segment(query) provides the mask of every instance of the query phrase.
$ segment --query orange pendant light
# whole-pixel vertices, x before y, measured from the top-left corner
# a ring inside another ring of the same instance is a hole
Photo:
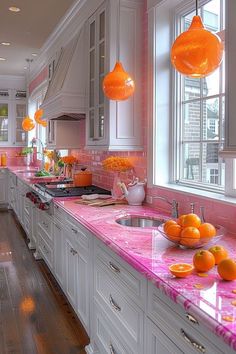
[[[40,123],[43,127],[47,127],[47,121],[42,121],[44,120],[40,121]]]
[[[133,95],[135,89],[135,85],[134,81],[129,74],[123,68],[123,67],[120,61],[116,62],[115,66],[112,72],[108,73],[105,77],[103,81],[103,89],[104,93],[109,99],[118,101],[121,100],[125,100],[129,98],[129,97]]]
[[[184,75],[195,78],[201,78],[210,74],[220,66],[223,55],[223,45],[220,38],[215,34],[205,29],[200,16],[198,16],[198,1],[196,1],[196,16],[193,17],[192,22],[188,30],[178,36],[172,46],[171,53],[171,61],[176,70]]]
[[[34,129],[35,125],[32,119],[28,116],[26,116],[22,122],[22,127],[24,131],[32,131],[30,130]]]
[[[39,109],[35,112],[34,117],[35,121],[39,124],[43,123],[42,122],[42,117],[44,113],[43,109]]]

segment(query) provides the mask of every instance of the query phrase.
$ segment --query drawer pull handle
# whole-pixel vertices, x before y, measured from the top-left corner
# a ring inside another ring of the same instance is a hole
[[[73,256],[77,254],[77,251],[72,248],[70,250],[70,254],[71,252]]]
[[[72,228],[71,229],[76,235],[78,232],[76,229]]]
[[[59,209],[59,206],[57,205],[54,206],[56,207],[54,208]]]
[[[186,313],[186,318],[191,322],[195,324],[199,324],[197,320],[191,315],[188,313]]]
[[[120,273],[120,269],[111,262],[109,262],[109,265],[110,269],[116,273]]]
[[[111,295],[109,297],[109,301],[111,305],[115,310],[120,312],[121,310],[121,309],[114,301]]]
[[[206,350],[204,346],[194,341],[188,337],[188,336],[182,328],[181,331],[182,336],[185,340],[187,342],[192,345],[195,349],[197,349],[199,352],[204,353],[206,352]]]
[[[109,346],[110,352],[111,354],[115,354],[115,351],[111,343]]]

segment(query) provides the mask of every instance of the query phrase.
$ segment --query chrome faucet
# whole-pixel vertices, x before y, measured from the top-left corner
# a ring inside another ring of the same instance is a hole
[[[42,152],[39,152],[38,150],[37,154],[40,154],[42,156],[41,165],[41,170],[45,169],[44,168],[45,162],[45,157],[43,151],[44,153],[44,146],[42,141],[38,138],[33,138],[31,142],[32,149],[35,143],[36,144],[37,140],[41,145],[42,149]]]
[[[178,202],[174,199],[170,202],[167,198],[158,196],[153,196],[152,199],[159,199],[164,201],[170,205],[171,205],[171,217],[174,218],[178,218]]]

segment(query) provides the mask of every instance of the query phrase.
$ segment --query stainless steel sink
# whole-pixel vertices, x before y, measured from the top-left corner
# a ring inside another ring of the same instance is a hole
[[[115,221],[119,224],[123,226],[136,227],[147,228],[152,227],[156,227],[166,221],[162,218],[158,218],[145,216],[129,215],[116,219]]]
[[[17,170],[16,173],[35,173],[39,171],[35,169],[33,170]]]

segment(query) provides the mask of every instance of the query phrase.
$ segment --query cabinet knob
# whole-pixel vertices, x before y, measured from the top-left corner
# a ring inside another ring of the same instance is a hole
[[[191,314],[187,313],[186,314],[186,318],[191,322],[195,324],[200,324],[198,322]]]
[[[120,306],[117,305],[113,299],[111,295],[109,297],[109,301],[111,305],[115,310],[120,312],[121,310]]]
[[[182,336],[186,342],[190,344],[197,350],[202,353],[205,353],[206,351],[205,347],[202,345],[198,343],[193,340],[187,335],[183,329],[181,329],[181,332]]]
[[[112,271],[116,273],[120,273],[120,269],[111,262],[109,262],[109,266]]]
[[[114,349],[111,343],[109,346],[110,354],[115,354],[115,353]]]

